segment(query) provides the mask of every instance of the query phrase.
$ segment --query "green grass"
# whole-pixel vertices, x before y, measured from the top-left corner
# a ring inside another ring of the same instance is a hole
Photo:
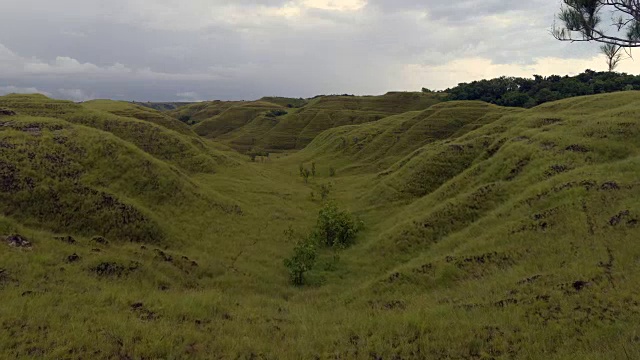
[[[226,144],[241,152],[246,152],[255,147],[273,151],[280,151],[304,148],[308,144],[319,134],[325,130],[345,125],[366,123],[376,121],[391,115],[416,110],[423,110],[443,100],[443,96],[438,95],[408,92],[391,92],[381,96],[322,96],[311,99],[299,99],[275,97],[264,97],[258,101],[248,102],[225,102],[221,101],[205,102],[182,107],[167,113],[177,119],[188,119],[194,124],[194,131],[200,135]],[[285,111],[285,115],[272,117],[267,115],[274,110]]]
[[[94,100],[83,103],[86,108],[104,111],[117,115],[127,117],[148,121],[186,135],[193,135],[193,134],[188,125],[175,119],[170,116],[139,105],[123,102],[107,100]]]
[[[640,92],[626,92],[562,100],[530,109],[506,109],[478,102],[455,102],[409,107],[391,93],[384,107],[390,109],[380,120],[335,127],[319,133],[302,151],[286,152],[255,163],[218,143],[156,123],[163,116],[125,104],[103,102],[81,105],[33,96],[0,96],[0,107],[14,110],[18,115],[0,117],[0,235],[19,233],[32,241],[32,249],[17,249],[0,242],[0,358],[61,358],[404,359],[634,359],[640,357],[640,203],[638,174],[640,170]],[[328,199],[359,217],[366,225],[352,246],[339,252],[323,248],[304,288],[291,286],[284,262],[296,244],[284,232],[291,227],[300,238],[312,229],[322,204],[318,197],[324,184],[332,184]],[[279,124],[312,108],[347,114],[374,113],[381,99],[348,100],[339,97],[314,99],[277,120]],[[226,145],[238,140],[230,135],[243,129],[256,134],[267,127],[254,120],[224,135]],[[298,173],[300,163],[307,167],[315,161],[318,174],[305,183]],[[108,245],[92,241],[94,235],[106,236]],[[53,238],[71,234],[74,244]],[[281,148],[289,148],[289,139],[284,135]]]

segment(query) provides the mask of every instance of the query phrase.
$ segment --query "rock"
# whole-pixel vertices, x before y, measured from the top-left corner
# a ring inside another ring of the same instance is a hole
[[[582,145],[578,144],[573,144],[569,146],[564,149],[568,151],[584,153],[589,152],[589,149],[586,147]]]
[[[97,243],[104,245],[108,245],[109,243],[107,239],[105,237],[101,236],[94,236],[91,240]]]
[[[137,310],[141,308],[143,308],[144,304],[141,302],[137,302],[131,305],[131,307],[132,310]]]
[[[578,291],[579,291],[588,286],[590,286],[590,283],[585,281],[575,281],[572,285],[575,290]]]
[[[125,272],[125,267],[121,265],[114,262],[104,262],[99,264],[95,267],[91,269],[94,272],[99,276],[104,277],[121,277]]]
[[[620,188],[620,187],[617,183],[613,181],[611,181],[603,183],[600,189],[605,191],[612,190],[619,190]]]
[[[159,249],[154,249],[156,256],[167,262],[173,262],[173,257],[169,254],[168,254],[163,251]]]
[[[18,234],[14,234],[7,237],[6,236],[6,241],[9,246],[23,248],[30,248],[31,244],[27,239],[22,236]]]
[[[60,241],[70,244],[75,244],[76,242],[76,241],[73,237],[69,236],[61,236],[57,237],[54,237],[54,239]]]
[[[13,116],[17,115],[15,111],[8,109],[0,109],[0,116]]]
[[[71,255],[69,255],[66,259],[66,261],[67,263],[71,263],[76,262],[80,260],[80,256],[75,253]]]

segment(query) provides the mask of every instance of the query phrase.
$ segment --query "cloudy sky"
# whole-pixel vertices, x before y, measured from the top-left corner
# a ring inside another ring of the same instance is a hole
[[[381,94],[391,90],[445,89],[462,82],[505,75],[522,76],[581,73],[584,69],[605,70],[606,66],[595,45],[560,43],[548,34],[560,5],[559,0],[251,0],[0,0],[0,94],[15,92],[41,92],[53,97],[79,101],[95,98],[152,101],[227,99],[252,99],[271,95],[301,97],[334,93]],[[627,60],[618,70],[640,74],[640,61]]]

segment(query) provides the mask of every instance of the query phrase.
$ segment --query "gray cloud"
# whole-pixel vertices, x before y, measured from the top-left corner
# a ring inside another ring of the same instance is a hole
[[[4,4],[0,20],[0,87],[33,88],[53,95],[78,101],[94,97],[139,100],[253,99],[264,95],[307,96],[323,93],[381,93],[391,90],[417,90],[417,83],[430,88],[444,88],[455,85],[458,78],[442,76],[417,79],[406,72],[408,68],[419,67],[429,74],[429,69],[445,69],[461,59],[487,59],[498,65],[516,64],[528,69],[546,58],[564,58],[587,59],[598,53],[594,45],[558,43],[548,34],[560,2],[537,0],[527,2],[417,0],[276,0],[255,1],[191,0],[113,0],[108,2],[95,0],[23,0]]]

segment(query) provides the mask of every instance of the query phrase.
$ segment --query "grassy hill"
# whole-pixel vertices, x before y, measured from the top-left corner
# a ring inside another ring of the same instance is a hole
[[[127,117],[148,121],[186,135],[194,135],[188,125],[174,118],[167,115],[142,106],[119,101],[105,100],[93,100],[83,103],[84,107],[95,110],[105,111],[118,116]]]
[[[632,359],[640,357],[639,329],[640,315],[640,201],[637,175],[640,171],[640,93],[634,91],[561,100],[525,110],[469,101],[449,102],[423,106],[410,99],[330,97],[313,99],[299,109],[264,101],[246,104],[247,109],[286,109],[272,129],[308,111],[355,116],[379,112],[383,118],[319,130],[303,150],[253,162],[212,140],[174,130],[158,122],[163,117],[119,104],[102,103],[80,105],[33,96],[0,96],[0,205],[0,297],[0,350],[6,358],[118,358],[409,359]],[[311,231],[322,203],[319,195],[330,183],[329,200],[360,217],[365,226],[353,245],[343,250],[322,249],[304,287],[291,286],[283,262],[295,246],[293,239]],[[229,145],[242,130],[260,127],[254,119],[237,128],[234,118],[211,127]],[[160,144],[195,144],[170,154],[148,144]],[[313,161],[316,174],[306,182],[299,176],[299,166],[310,168]],[[191,157],[209,160],[213,169],[193,167]]]
[[[400,92],[391,92],[381,96],[320,96],[309,100],[271,97],[266,97],[258,101],[250,102],[225,102],[219,101],[200,103],[184,107],[169,113],[172,116],[196,124],[193,129],[201,136],[222,142],[244,153],[252,148],[259,148],[278,151],[282,150],[301,149],[323,131],[334,127],[375,121],[391,115],[417,110],[423,110],[440,101],[444,95]]]
[[[181,107],[189,105],[194,104],[193,102],[133,102],[133,104],[149,108],[160,111],[170,111],[175,110]]]
[[[84,104],[77,104],[67,101],[52,100],[40,95],[8,95],[0,98],[0,107],[11,109],[22,115],[62,119],[71,123],[90,127],[111,133],[123,140],[132,143],[145,152],[161,160],[167,161],[187,171],[194,172],[213,172],[221,164],[226,164],[234,162],[233,157],[216,149],[198,137],[181,123],[162,114],[120,102],[91,102]]]

